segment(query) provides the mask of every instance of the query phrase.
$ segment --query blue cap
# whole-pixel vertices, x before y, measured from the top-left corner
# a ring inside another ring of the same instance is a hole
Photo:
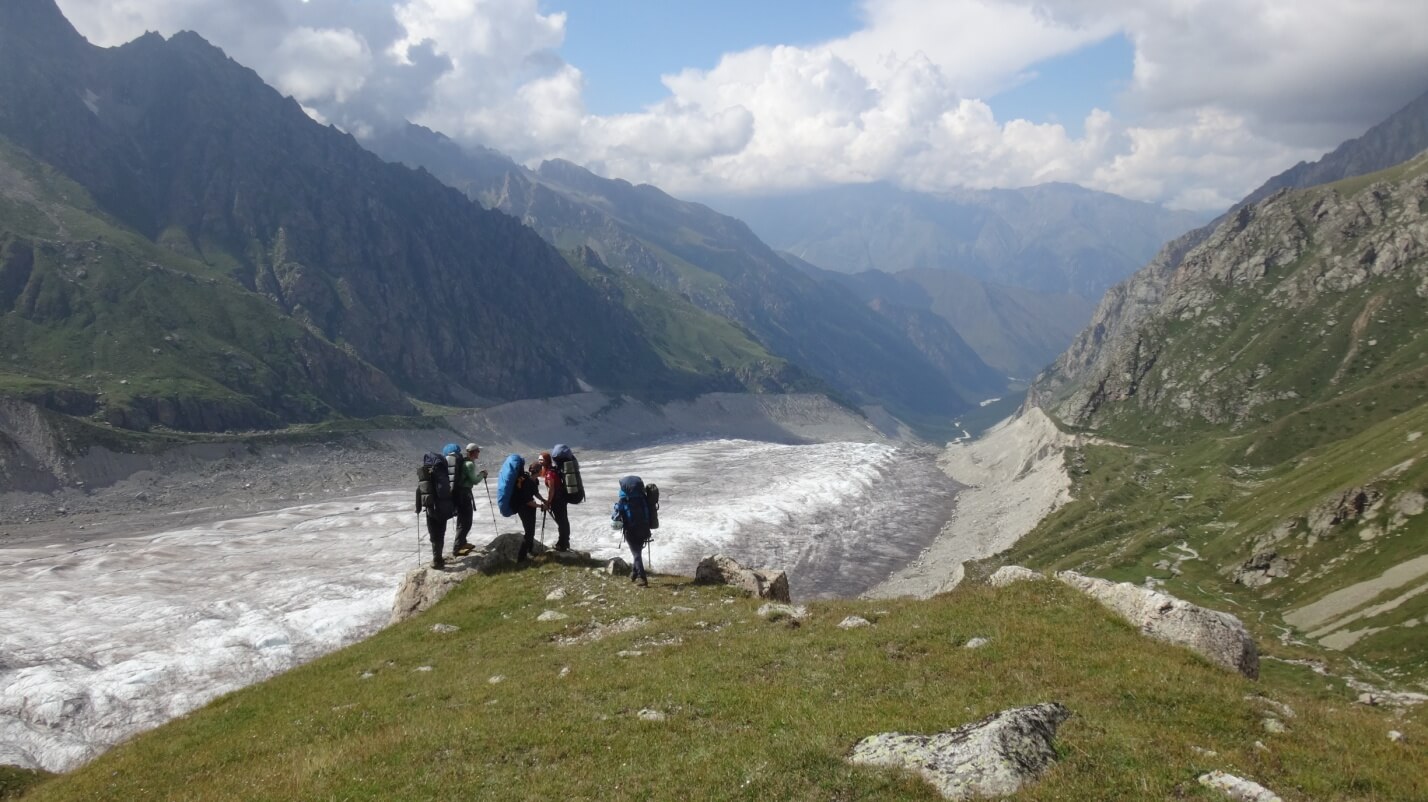
[[[443,448],[442,455],[460,454],[461,450],[460,446],[456,443],[448,443]]]

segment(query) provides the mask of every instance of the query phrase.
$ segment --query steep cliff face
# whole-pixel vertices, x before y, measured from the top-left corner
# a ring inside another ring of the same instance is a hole
[[[1197,244],[1192,238],[1175,243],[1133,279],[1106,296],[1091,326],[1038,382],[1030,399],[1072,425],[1173,438],[1209,429],[1235,432],[1278,421],[1313,405],[1353,405],[1352,418],[1365,426],[1382,414],[1424,401],[1428,346],[1422,336],[1428,320],[1428,158],[1426,154],[1391,170],[1307,191],[1285,191],[1239,211]]]

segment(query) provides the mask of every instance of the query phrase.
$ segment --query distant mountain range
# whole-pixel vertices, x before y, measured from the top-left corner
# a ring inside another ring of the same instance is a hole
[[[768,197],[712,197],[703,199],[708,205],[746,221],[764,242],[822,268],[845,273],[872,271],[895,274],[908,270],[950,270],[993,284],[1058,294],[1074,294],[1092,300],[1143,265],[1165,242],[1206,221],[1206,215],[1176,211],[1066,184],[1049,184],[1014,190],[957,190],[934,194],[913,192],[882,183],[832,187]]]
[[[686,304],[659,302],[659,325],[688,332],[703,353],[690,359],[690,345],[653,344],[631,298],[643,290],[587,260],[575,265],[511,216],[481,208],[427,174],[385,162],[336,129],[315,124],[297,105],[191,32],[165,40],[154,33],[110,50],[89,46],[50,0],[10,0],[0,10],[0,167],[8,176],[0,206],[0,342],[11,357],[0,369],[0,392],[124,427],[199,430],[269,427],[341,416],[416,413],[415,401],[462,405],[600,389],[648,397],[715,390],[817,389],[822,386],[724,321]]]
[[[567,161],[550,161],[531,171],[487,149],[464,149],[440,135],[415,125],[370,137],[365,143],[380,155],[428,170],[486,206],[514,215],[561,249],[588,247],[605,263],[734,322],[774,353],[803,367],[847,398],[861,404],[882,403],[895,413],[917,419],[945,418],[1005,388],[1005,377],[985,364],[947,322],[934,318],[894,320],[839,284],[809,276],[786,263],[741,222],[694,203],[678,200],[654,187],[603,178]]]

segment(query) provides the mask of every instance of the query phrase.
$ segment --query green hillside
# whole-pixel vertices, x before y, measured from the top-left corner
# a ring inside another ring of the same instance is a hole
[[[1428,755],[1385,737],[1394,728],[1412,745],[1428,736],[1420,713],[1405,718],[1344,703],[1349,691],[1302,668],[1268,661],[1259,683],[1225,671],[1184,650],[1157,644],[1058,582],[1028,583],[1001,590],[973,586],[927,601],[840,601],[813,604],[801,627],[755,614],[760,602],[664,575],[643,592],[622,579],[540,562],[534,568],[469,580],[433,609],[365,641],[266,682],[222,697],[200,710],[130,741],[71,774],[40,781],[24,800],[93,799],[819,799],[937,799],[931,787],[910,776],[847,765],[842,759],[861,737],[883,731],[934,733],[1013,706],[1057,699],[1074,713],[1057,734],[1058,764],[1018,800],[1218,799],[1195,778],[1215,768],[1250,777],[1290,800],[1405,800],[1428,794]],[[1295,713],[1285,733],[1266,733],[1264,698],[1287,704]],[[868,617],[873,626],[849,630],[836,626],[849,613]],[[537,622],[547,608],[571,615],[564,621]],[[983,649],[964,648],[972,636],[991,639]],[[557,586],[566,590],[565,601],[543,600]],[[460,627],[456,632],[434,632],[437,622]]]

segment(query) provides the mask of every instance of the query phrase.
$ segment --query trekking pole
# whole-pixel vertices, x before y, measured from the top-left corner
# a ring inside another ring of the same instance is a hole
[[[420,513],[418,511],[416,521],[416,536],[417,550],[416,554],[419,567],[422,563],[422,546]]]
[[[544,507],[542,510],[541,533],[541,542],[544,543],[544,531],[546,520],[547,511]]]
[[[493,523],[493,537],[499,537],[498,526],[495,515],[495,507],[489,487],[489,482],[487,478],[483,477],[483,483],[485,486],[488,497],[488,505]]]
[[[645,542],[647,557],[645,561],[645,565],[647,572],[653,570],[652,561],[652,550],[653,536],[647,540]]]

